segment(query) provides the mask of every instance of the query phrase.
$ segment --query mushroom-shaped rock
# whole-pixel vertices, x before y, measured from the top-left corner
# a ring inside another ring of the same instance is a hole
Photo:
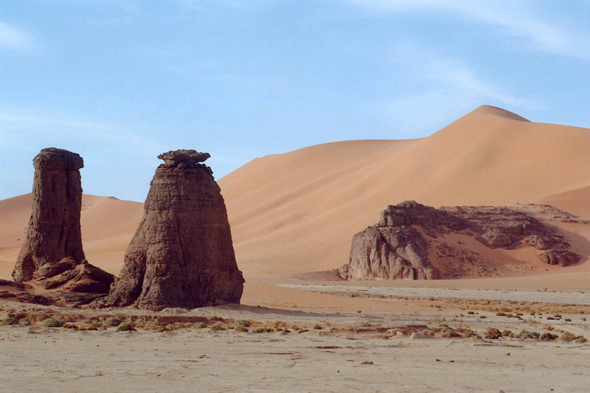
[[[187,150],[176,150],[158,156],[166,162],[157,168],[144,207],[144,215],[125,255],[124,265],[107,298],[96,303],[96,307],[133,305],[143,309],[158,310],[170,307],[181,307],[190,308],[227,303],[239,303],[242,294],[244,280],[236,262],[224,199],[209,167],[199,163],[207,159],[210,154]]]

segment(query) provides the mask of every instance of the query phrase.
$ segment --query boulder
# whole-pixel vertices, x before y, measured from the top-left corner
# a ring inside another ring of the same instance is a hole
[[[239,303],[242,294],[244,279],[237,266],[224,199],[209,167],[201,163],[208,158],[210,154],[187,150],[168,151],[158,157],[166,162],[157,168],[144,207],[144,215],[125,255],[124,264],[119,277],[112,286],[109,296],[94,303],[98,307],[134,305],[140,309],[158,310],[174,307],[192,308],[229,303]]]

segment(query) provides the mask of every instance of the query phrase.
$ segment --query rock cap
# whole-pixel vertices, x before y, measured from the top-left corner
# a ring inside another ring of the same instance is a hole
[[[210,153],[198,152],[195,150],[191,150],[179,149],[181,150],[170,151],[159,155],[158,158],[164,160],[166,166],[176,166],[183,163],[193,166],[198,163],[204,162],[210,157]]]
[[[33,160],[34,169],[50,169],[57,170],[61,169],[66,170],[78,170],[84,167],[84,163],[83,159],[79,154],[68,151],[68,150],[51,147],[43,149],[40,152]]]

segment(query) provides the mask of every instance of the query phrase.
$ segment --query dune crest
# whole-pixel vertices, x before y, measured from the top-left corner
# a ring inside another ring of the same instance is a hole
[[[246,278],[280,278],[315,271],[335,269],[347,263],[352,235],[373,224],[384,207],[407,200],[417,200],[429,206],[509,206],[519,203],[550,204],[588,219],[590,215],[586,195],[590,196],[590,129],[531,122],[513,113],[489,106],[481,106],[428,137],[410,140],[363,140],[328,143],[255,159],[218,181],[227,206],[237,261]],[[121,268],[125,251],[143,215],[143,204],[84,194],[81,218],[82,234],[86,257],[100,267],[116,275]],[[0,275],[9,277],[24,237],[24,230],[30,214],[31,194],[0,201],[0,237],[3,241],[0,250]],[[590,264],[585,263],[590,255],[590,231],[582,224],[564,224],[559,228],[572,239],[573,251],[583,256],[580,264],[566,268],[572,272],[590,271]],[[537,256],[524,250],[481,250],[473,248],[489,259],[501,259],[510,264],[538,261]],[[557,273],[554,267],[538,262],[535,272]]]
[[[350,242],[354,234],[373,224],[374,219],[385,206],[408,200],[418,200],[430,206],[509,206],[518,203],[533,203],[548,196],[590,185],[590,129],[531,122],[513,113],[489,106],[481,106],[427,138],[408,140],[383,140],[335,142],[256,159],[219,180],[227,204],[238,261],[247,277],[282,277],[314,271],[336,269],[347,261]],[[516,262],[519,258],[532,259],[522,251],[510,251],[505,259]]]

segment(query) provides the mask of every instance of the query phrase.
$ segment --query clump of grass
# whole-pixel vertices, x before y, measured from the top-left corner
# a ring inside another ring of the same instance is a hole
[[[237,326],[242,326],[247,328],[251,326],[251,323],[247,320],[237,320],[236,323]]]
[[[574,341],[579,343],[583,343],[588,341],[587,340],[584,336],[579,335],[575,335],[569,332],[565,332],[561,335],[560,339],[563,341],[570,342]]]
[[[262,333],[264,332],[262,328],[258,327],[256,327],[252,329],[252,333],[258,333],[256,334]]]
[[[198,329],[203,329],[207,327],[207,325],[205,323],[201,322],[195,322],[192,326],[193,328]]]
[[[145,322],[144,328],[148,330],[155,330],[160,327],[156,322],[152,321],[149,321]]]
[[[464,338],[468,338],[473,336],[477,334],[472,330],[467,330],[469,331],[466,331],[463,335]]]
[[[122,322],[122,321],[116,318],[112,317],[103,321],[103,326],[110,327],[115,327],[119,326]]]
[[[503,332],[502,330],[502,336],[505,337],[514,337],[514,333],[512,331],[508,330],[504,330]]]
[[[166,329],[169,331],[173,331],[185,328],[185,324],[180,322],[174,322],[176,323],[168,324],[166,325]]]
[[[126,323],[122,323],[117,327],[117,331],[136,331],[135,326],[136,325],[132,322],[124,322]]]
[[[216,322],[215,324],[211,326],[211,330],[218,331],[227,330],[226,326],[220,322]]]
[[[362,327],[370,327],[372,326],[370,322],[364,322],[359,325]]]
[[[154,329],[155,331],[159,333],[166,332],[167,330],[166,328],[162,326],[158,326],[158,327]]]
[[[309,332],[309,330],[304,328],[304,329],[299,330],[298,332],[299,334],[307,332]]]
[[[313,329],[316,330],[322,330],[323,328],[321,325],[317,324],[315,325],[314,325]]]
[[[559,336],[548,332],[545,332],[540,335],[540,340],[548,341],[552,341],[557,339],[558,337]]]
[[[18,320],[15,318],[6,318],[1,321],[0,322],[0,326],[6,326],[15,325],[19,324]]]
[[[249,332],[249,330],[246,326],[242,325],[241,325],[235,328],[236,333],[237,332]]]
[[[19,324],[23,326],[27,326],[32,324],[31,323],[30,320],[26,318],[23,318],[19,320]]]
[[[453,331],[446,331],[441,334],[441,337],[446,338],[451,338],[462,337],[459,334]]]
[[[99,330],[100,327],[101,329],[101,324],[100,324],[96,322],[91,322],[90,325],[80,330],[84,330],[95,331]]]
[[[70,323],[64,323],[62,327],[65,329],[69,329],[77,331],[79,330],[79,328],[76,324]]]
[[[528,331],[524,329],[523,328],[516,336],[517,338],[528,339],[526,338],[535,339],[539,339],[540,335],[538,332]]]
[[[53,318],[47,318],[49,319],[45,319],[42,323],[42,326],[47,327],[62,327],[65,323],[62,321],[57,320]]]
[[[502,332],[498,329],[489,327],[489,328],[486,329],[485,336],[486,339],[497,339],[501,337],[502,337]]]
[[[503,317],[507,316],[507,314],[503,312],[499,312],[495,314],[497,315],[495,316],[505,316]]]

